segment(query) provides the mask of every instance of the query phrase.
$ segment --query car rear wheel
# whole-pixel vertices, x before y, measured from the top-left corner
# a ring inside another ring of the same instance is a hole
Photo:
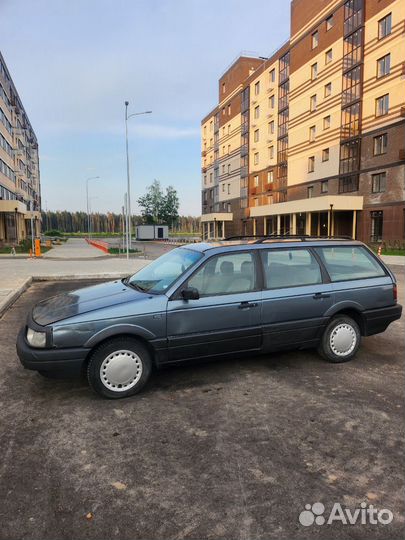
[[[334,318],[329,324],[323,334],[318,350],[321,356],[330,362],[335,363],[345,362],[351,360],[356,354],[361,342],[361,336],[359,326],[352,318],[342,315]]]
[[[152,362],[150,354],[144,344],[133,338],[125,337],[111,339],[103,343],[92,352],[89,361],[87,371],[87,376],[91,388],[101,396],[112,399],[117,399],[130,396],[140,391],[146,383],[150,376],[152,369]]]

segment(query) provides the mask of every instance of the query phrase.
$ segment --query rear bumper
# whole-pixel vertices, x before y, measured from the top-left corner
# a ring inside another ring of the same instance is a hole
[[[400,319],[402,312],[402,307],[400,304],[396,304],[396,305],[384,308],[381,308],[373,310],[367,310],[363,312],[364,322],[364,335],[368,336],[383,332],[385,331],[389,324],[396,320]]]
[[[84,362],[90,349],[81,348],[51,349],[44,349],[32,348],[27,342],[25,337],[26,327],[23,327],[18,334],[16,346],[18,356],[23,367],[27,369],[41,371],[56,371],[61,374],[65,373],[70,375],[76,373],[80,373]]]

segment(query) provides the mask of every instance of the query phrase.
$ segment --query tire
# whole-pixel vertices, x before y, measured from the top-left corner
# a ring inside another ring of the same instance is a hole
[[[101,344],[93,350],[90,356],[87,369],[87,376],[90,387],[97,393],[103,397],[111,399],[118,399],[130,396],[136,394],[144,387],[150,376],[152,369],[152,361],[151,356],[146,346],[138,340],[128,337],[116,337]]]
[[[349,361],[355,356],[359,348],[361,341],[361,335],[358,323],[348,316],[342,315],[332,319],[325,330],[318,348],[318,352],[326,361],[333,363],[340,363]]]

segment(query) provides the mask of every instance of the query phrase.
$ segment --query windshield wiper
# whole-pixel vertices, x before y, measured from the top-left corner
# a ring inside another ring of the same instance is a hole
[[[122,281],[125,285],[135,289],[141,292],[147,292],[147,289],[136,283],[131,282],[128,276],[126,279],[125,277]]]

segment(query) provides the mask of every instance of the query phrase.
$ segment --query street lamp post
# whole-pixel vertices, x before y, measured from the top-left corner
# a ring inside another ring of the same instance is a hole
[[[125,125],[126,147],[126,157],[127,179],[127,194],[126,217],[126,245],[127,259],[129,259],[129,250],[131,246],[131,206],[130,183],[130,174],[129,159],[128,136],[128,120],[132,117],[147,114],[151,114],[153,111],[146,111],[134,113],[128,115],[128,109],[129,101],[125,101]]]
[[[86,192],[87,212],[87,228],[88,236],[90,236],[90,219],[89,200],[89,181],[91,180],[95,180],[100,178],[99,176],[95,176],[86,179]]]

